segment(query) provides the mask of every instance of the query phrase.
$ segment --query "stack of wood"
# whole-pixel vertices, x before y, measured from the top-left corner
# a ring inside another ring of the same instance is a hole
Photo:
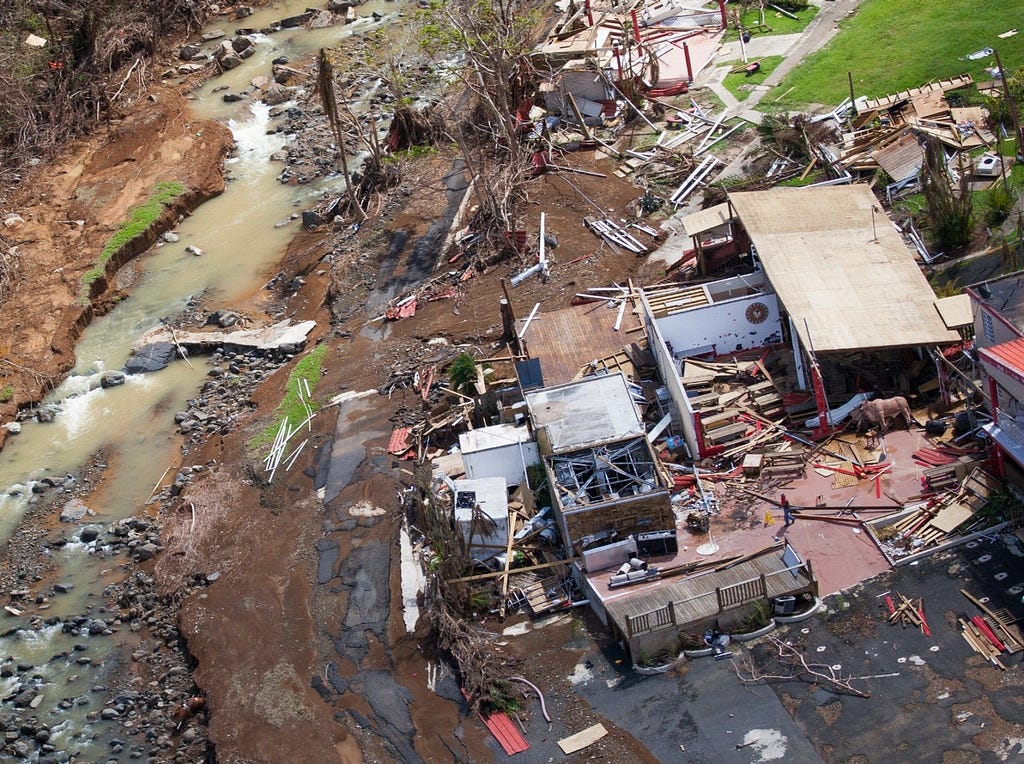
[[[963,595],[982,611],[982,615],[975,615],[968,619],[962,618],[958,619],[962,629],[961,633],[964,639],[972,648],[995,666],[1002,670],[1006,668],[1000,659],[1002,652],[1012,655],[1024,649],[1024,638],[1014,619],[1005,609],[993,610],[965,590],[960,590]]]
[[[990,494],[1002,487],[1002,482],[979,467],[970,474],[957,491],[940,500],[932,501],[901,519],[891,527],[901,538],[911,540],[914,550],[942,544],[958,534],[958,530],[974,517],[976,513],[984,507]]]
[[[891,596],[886,595],[885,600],[890,613],[888,619],[891,624],[899,624],[904,628],[909,625],[918,627],[924,636],[931,636],[930,629],[924,615],[923,600],[919,597],[915,602],[900,593],[895,593],[901,604],[896,606]]]

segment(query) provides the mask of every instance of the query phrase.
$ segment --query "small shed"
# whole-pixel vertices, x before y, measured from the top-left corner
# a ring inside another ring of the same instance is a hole
[[[474,559],[487,560],[506,550],[509,531],[508,498],[506,483],[502,476],[454,481],[454,514]]]
[[[516,486],[525,482],[528,467],[540,464],[539,450],[527,427],[508,424],[499,424],[464,432],[459,437],[463,462],[467,478],[474,479],[493,477],[503,477],[508,486]]]

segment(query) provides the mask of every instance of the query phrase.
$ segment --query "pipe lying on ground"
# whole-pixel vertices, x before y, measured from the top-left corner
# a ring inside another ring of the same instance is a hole
[[[526,685],[535,691],[540,702],[543,715],[549,725],[553,722],[547,711],[544,696],[536,685],[522,677],[517,676],[513,676],[508,678],[513,681],[517,681]]]

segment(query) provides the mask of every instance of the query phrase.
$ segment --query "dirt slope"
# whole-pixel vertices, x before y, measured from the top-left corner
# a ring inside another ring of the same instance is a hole
[[[164,229],[179,215],[224,190],[220,164],[233,142],[229,131],[222,124],[192,119],[185,100],[173,90],[157,89],[152,100],[141,101],[128,118],[71,147],[52,162],[37,166],[18,188],[0,217],[16,213],[24,222],[1,226],[0,234],[19,260],[13,291],[0,310],[0,388],[13,387],[12,399],[0,405],[0,419],[10,421],[17,407],[32,402],[54,386],[74,363],[73,344],[93,313],[100,314],[109,306],[112,294],[102,294],[93,308],[81,301],[81,276],[95,265],[106,242],[136,206],[150,197],[157,183],[177,180],[187,191],[166,214]],[[158,231],[156,226],[145,239],[115,257],[107,275],[152,244]],[[106,282],[95,285],[99,294]]]

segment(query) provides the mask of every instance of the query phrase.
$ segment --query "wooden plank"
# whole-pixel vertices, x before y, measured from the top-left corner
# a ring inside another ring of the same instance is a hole
[[[580,558],[573,558],[519,568],[513,569],[509,572],[515,574],[537,570],[550,568],[561,565],[567,565],[578,560]],[[448,583],[460,583],[491,579],[500,577],[504,575],[504,571],[493,572],[468,576],[448,580]]]
[[[599,723],[558,741],[558,744],[564,754],[568,755],[587,747],[607,735],[607,731],[602,724]]]

